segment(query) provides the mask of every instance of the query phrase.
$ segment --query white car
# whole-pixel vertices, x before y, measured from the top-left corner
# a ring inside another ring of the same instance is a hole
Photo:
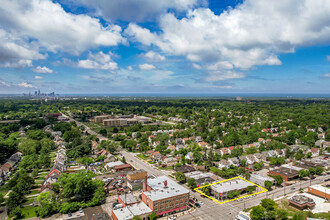
[[[199,204],[204,205],[204,202],[200,201]]]

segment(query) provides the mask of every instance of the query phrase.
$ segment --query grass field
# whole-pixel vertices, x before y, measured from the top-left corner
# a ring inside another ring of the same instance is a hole
[[[141,159],[145,160],[149,159],[149,156],[147,156],[143,154],[138,154],[135,156]]]
[[[32,204],[31,206],[27,206],[23,208],[22,209],[22,215],[24,219],[29,218],[35,217],[37,216],[35,210],[35,208]]]
[[[29,204],[33,202],[34,202],[34,201],[37,196],[35,197],[31,197],[27,198],[27,200],[22,204]]]
[[[32,190],[29,195],[33,195],[38,194],[38,189],[34,190]]]

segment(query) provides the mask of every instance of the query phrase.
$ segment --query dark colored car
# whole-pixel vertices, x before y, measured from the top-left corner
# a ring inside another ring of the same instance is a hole
[[[201,207],[199,203],[195,203],[195,205],[198,209],[199,208]]]

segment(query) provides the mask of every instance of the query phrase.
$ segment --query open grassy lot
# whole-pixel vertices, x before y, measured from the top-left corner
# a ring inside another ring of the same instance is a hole
[[[35,208],[32,204],[31,206],[27,206],[23,208],[22,209],[22,215],[23,219],[35,217],[37,216],[35,210]]]
[[[143,154],[138,154],[135,156],[141,159],[145,160],[149,159],[149,156],[147,156]]]
[[[32,195],[38,194],[38,189],[34,189],[36,190],[31,190],[30,194],[27,196]]]

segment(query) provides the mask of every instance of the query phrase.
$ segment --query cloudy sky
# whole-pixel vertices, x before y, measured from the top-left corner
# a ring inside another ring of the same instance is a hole
[[[0,9],[0,93],[17,93],[33,91],[39,88],[42,92],[71,93],[250,93],[330,93],[330,0],[221,0],[99,0],[95,1],[85,0],[1,0]]]

